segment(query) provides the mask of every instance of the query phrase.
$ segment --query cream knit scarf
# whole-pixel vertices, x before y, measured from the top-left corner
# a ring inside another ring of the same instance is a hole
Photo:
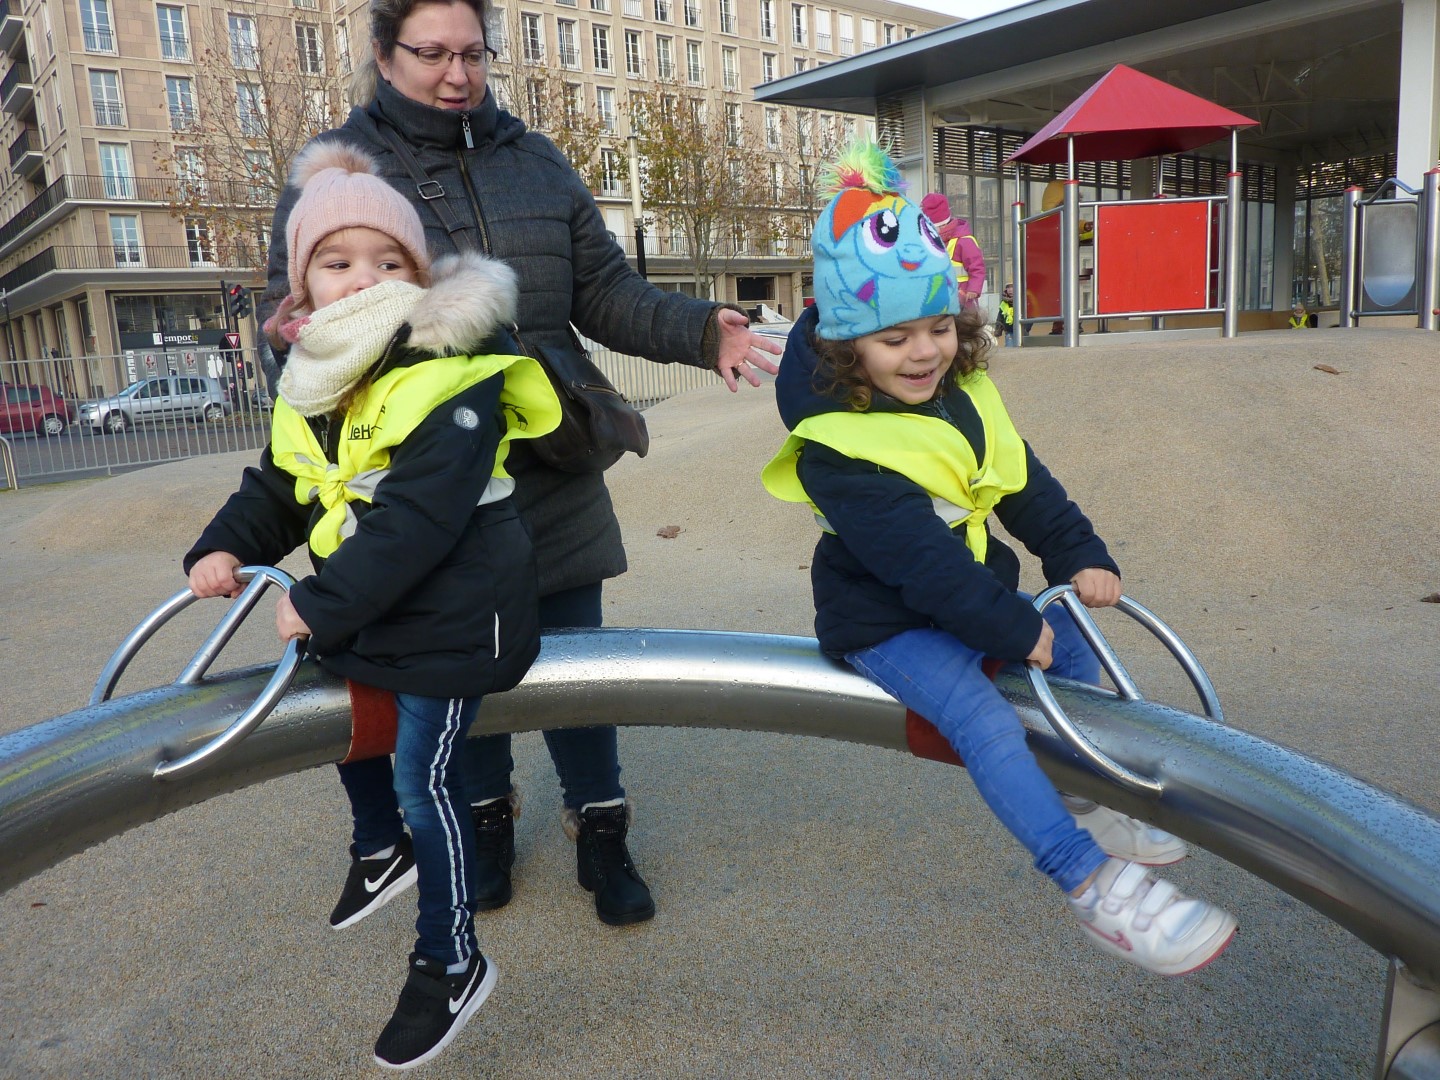
[[[404,281],[387,281],[332,303],[314,313],[300,317],[279,327],[282,338],[292,343],[278,387],[279,395],[302,416],[310,417],[329,414],[382,356],[386,347],[427,291],[419,286]]]

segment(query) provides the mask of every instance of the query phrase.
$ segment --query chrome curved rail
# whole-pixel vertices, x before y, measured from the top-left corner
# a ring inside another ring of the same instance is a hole
[[[1060,737],[1098,772],[1128,790],[1153,797],[1161,793],[1163,784],[1120,764],[1098,749],[1084,733],[1072,723],[1051,692],[1046,675],[1039,667],[1027,664],[1026,670],[1032,689],[1045,716]],[[1034,607],[1040,612],[1057,600],[1062,603],[1112,679],[1120,696],[1128,701],[1143,701],[1143,696],[1070,583],[1049,588],[1034,598]],[[1224,723],[1221,707],[1211,681],[1196,657],[1173,630],[1145,607],[1129,597],[1121,596],[1114,607],[1133,618],[1161,641],[1181,665],[1199,695],[1206,715],[1217,722]]]
[[[173,777],[220,757],[259,725],[271,713],[292,683],[303,653],[300,639],[289,641],[271,678],[253,701],[229,727],[203,745],[173,761],[160,761],[152,775],[157,779]],[[197,685],[269,585],[275,585],[288,592],[295,582],[289,574],[269,566],[244,566],[235,570],[236,579],[247,585],[177,678],[175,686]],[[89,698],[92,707],[107,701],[131,661],[159,628],[199,598],[187,588],[169,599],[147,617],[130,633],[108,660]]]
[[[1203,717],[1066,680],[1054,679],[1049,687],[1066,714],[1084,727],[1099,751],[1137,773],[1156,777],[1163,789],[1154,798],[1122,788],[1096,773],[1047,723],[1024,673],[1012,666],[995,683],[1020,714],[1036,757],[1057,785],[1178,834],[1300,899],[1393,961],[1402,990],[1392,993],[1378,1076],[1440,1078],[1426,1063],[1440,1014],[1440,818],[1334,767]],[[342,682],[311,664],[301,664],[293,685],[264,724],[212,766],[156,783],[153,769],[175,749],[205,742],[226,729],[226,719],[253,701],[274,672],[260,667],[121,697],[0,737],[0,892],[91,845],[191,804],[262,781],[339,760],[349,746],[349,699]],[[700,631],[606,629],[546,635],[539,658],[519,688],[486,700],[471,736],[601,723],[733,728],[834,738],[913,753],[926,753],[905,710],[868,681],[823,657],[811,638]]]

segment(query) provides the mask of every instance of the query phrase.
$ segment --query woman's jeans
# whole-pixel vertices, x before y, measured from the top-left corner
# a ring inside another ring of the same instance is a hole
[[[1108,858],[1086,831],[1078,827],[1027,746],[1021,718],[980,668],[983,655],[942,630],[917,628],[846,656],[847,662],[911,710],[933,723],[962,758],[980,794],[1004,826],[1033,854],[1035,867],[1068,894],[1084,882]],[[1094,683],[1099,680],[1099,661],[1065,609],[1051,605],[1043,614],[1055,633],[1051,674]]]
[[[396,694],[398,718],[394,766],[388,755],[337,766],[354,814],[354,854],[366,856],[397,843],[402,838],[401,810],[412,837],[418,877],[417,952],[448,965],[468,960],[477,948],[473,927],[475,872],[475,831],[464,790],[459,752],[482,700],[478,697],[449,699]]]
[[[564,807],[577,812],[586,804],[624,798],[625,792],[621,786],[616,727],[612,725],[546,730],[543,735],[562,787]],[[512,759],[510,734],[478,736],[468,740],[465,749],[466,793],[471,804],[506,796],[511,790]],[[542,597],[539,604],[539,620],[542,631],[567,628],[595,628],[603,625],[602,584],[598,582]]]

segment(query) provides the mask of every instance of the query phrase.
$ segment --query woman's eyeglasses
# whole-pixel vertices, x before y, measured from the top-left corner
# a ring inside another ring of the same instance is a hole
[[[477,50],[454,51],[436,46],[416,47],[397,41],[396,45],[414,55],[421,64],[430,67],[448,67],[456,56],[460,57],[465,68],[479,68],[486,65],[498,56],[495,50],[487,46]]]

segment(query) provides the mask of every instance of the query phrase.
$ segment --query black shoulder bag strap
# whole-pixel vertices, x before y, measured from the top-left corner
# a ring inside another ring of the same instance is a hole
[[[372,111],[369,115],[375,120],[377,129],[416,184],[418,197],[432,208],[455,244],[458,250],[481,250],[480,245],[473,241],[473,228],[460,220],[447,202],[443,186],[437,181],[428,177],[409,145],[387,121]]]

